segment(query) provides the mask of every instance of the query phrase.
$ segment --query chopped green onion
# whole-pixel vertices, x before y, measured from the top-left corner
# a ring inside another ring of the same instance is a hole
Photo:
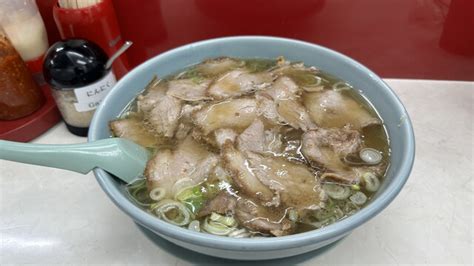
[[[210,218],[209,216],[205,218],[204,223],[202,227],[206,232],[216,235],[220,235],[222,236],[230,234],[235,228],[235,226],[228,226],[216,221],[213,221],[208,218]]]
[[[330,217],[321,221],[315,222],[311,222],[310,224],[317,228],[320,228],[327,225],[334,223],[336,220],[336,218],[334,217]]]
[[[194,220],[190,222],[188,226],[188,229],[194,231],[198,232],[202,231],[200,229],[200,222],[198,220]]]
[[[218,222],[224,225],[231,227],[236,225],[237,224],[236,220],[232,217],[225,216],[212,212],[209,218],[210,218],[211,221]]]
[[[361,192],[357,192],[354,194],[349,198],[354,204],[361,205],[365,204],[366,200],[367,202],[367,196],[363,193]]]
[[[349,202],[345,202],[347,203],[342,207],[342,211],[347,215],[351,215],[358,211],[360,208],[359,206],[350,201]]]
[[[230,237],[235,238],[245,238],[250,237],[251,234],[244,228],[240,229],[236,229],[227,235]]]
[[[183,226],[188,224],[191,220],[191,216],[189,211],[182,203],[169,199],[165,199],[152,206],[152,211],[160,218],[168,222],[179,226]]]
[[[164,198],[166,194],[166,190],[164,188],[156,187],[150,191],[149,196],[150,198],[156,201],[159,201]]]
[[[202,187],[198,186],[194,186],[196,187],[189,187],[183,190],[178,194],[177,194],[175,198],[180,201],[184,201],[190,198],[202,197],[202,191],[199,189]]]
[[[341,200],[347,199],[350,195],[350,188],[346,186],[342,186],[340,185],[327,183],[322,185],[323,190],[328,194],[328,196],[334,199]]]
[[[370,192],[376,192],[379,188],[380,186],[380,182],[376,175],[370,172],[367,172],[362,175],[362,179],[366,190]]]
[[[172,192],[175,198],[182,192],[185,190],[189,189],[191,187],[195,186],[195,182],[189,178],[182,178],[175,182],[175,183],[172,188]]]
[[[350,90],[351,88],[352,87],[348,84],[344,82],[340,81],[341,82],[337,82],[332,85],[332,89],[335,91]]]
[[[337,207],[333,210],[334,216],[337,219],[342,219],[340,218],[344,217],[344,212],[338,207]]]
[[[138,179],[134,181],[134,182],[127,185],[127,189],[131,190],[136,189],[141,187],[146,186],[146,179]]]
[[[183,202],[188,209],[194,214],[197,214],[204,204],[204,199],[200,198],[191,198],[184,201]]]
[[[334,215],[333,210],[332,208],[323,208],[321,209],[315,210],[313,213],[313,217],[320,221],[324,220]]]
[[[328,209],[330,209],[334,207],[335,205],[336,207],[336,203],[330,198],[328,198],[326,203],[325,206],[326,204],[325,208]]]
[[[190,209],[193,214],[196,214],[203,205],[205,201],[204,193],[203,193],[201,185],[197,185],[199,186],[189,187],[183,190],[178,194],[177,194],[175,198],[179,201],[183,203]]]
[[[355,184],[351,186],[351,189],[357,191],[361,190],[360,189],[360,186],[357,184]]]
[[[373,165],[379,164],[382,160],[383,159],[382,154],[381,152],[375,149],[371,148],[365,148],[361,150],[360,149],[359,155],[360,157],[364,162],[368,164]]]
[[[361,159],[359,155],[357,154],[347,154],[343,159],[344,163],[355,166],[366,165],[367,163]]]
[[[294,222],[298,221],[299,217],[299,215],[297,211],[293,209],[290,209],[288,212],[288,219],[293,222]]]
[[[151,205],[151,204],[155,202],[149,198],[148,191],[145,180],[140,180],[136,182],[135,182],[127,187],[127,191],[130,197],[136,204],[147,207]]]

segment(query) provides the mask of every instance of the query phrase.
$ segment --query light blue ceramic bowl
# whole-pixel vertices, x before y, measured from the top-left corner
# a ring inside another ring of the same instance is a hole
[[[178,245],[194,251],[218,257],[245,260],[260,260],[286,257],[305,253],[325,246],[345,236],[383,210],[398,194],[407,180],[412,168],[415,150],[413,129],[406,110],[394,92],[375,74],[359,63],[335,51],[309,43],[288,39],[269,37],[246,36],[215,39],[189,44],[159,55],[138,66],[119,81],[114,89],[110,92],[96,111],[90,127],[89,142],[109,137],[108,121],[115,119],[128,103],[141,91],[154,75],[161,77],[174,73],[188,66],[209,58],[223,56],[272,58],[283,56],[292,61],[301,61],[337,76],[348,82],[361,91],[371,101],[382,117],[389,133],[392,155],[390,167],[385,180],[374,200],[370,204],[354,215],[321,229],[299,234],[274,238],[244,239],[236,239],[195,232],[163,222],[135,206],[127,197],[121,184],[102,169],[96,169],[95,174],[100,185],[117,206],[138,223],[154,232],[158,235]]]

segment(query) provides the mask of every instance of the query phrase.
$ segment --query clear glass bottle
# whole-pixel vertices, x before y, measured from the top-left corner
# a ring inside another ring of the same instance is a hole
[[[113,72],[105,68],[108,58],[104,51],[95,43],[81,39],[70,39],[55,43],[49,49],[46,54],[43,66],[43,72],[45,80],[51,87],[53,96],[69,131],[76,135],[83,136],[87,136],[88,128],[95,110],[110,89],[114,86],[116,80]]]
[[[42,57],[48,48],[47,34],[43,21],[36,4],[35,0],[0,0],[0,23],[9,39],[22,58],[25,62],[38,59]]]

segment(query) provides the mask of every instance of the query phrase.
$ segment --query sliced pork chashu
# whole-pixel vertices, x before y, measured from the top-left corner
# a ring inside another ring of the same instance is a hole
[[[222,150],[222,160],[224,169],[230,174],[234,184],[241,193],[250,197],[257,199],[265,205],[273,205],[278,206],[280,203],[278,195],[259,180],[248,163],[247,159],[242,152],[234,148],[233,143],[225,143]]]
[[[286,218],[286,213],[283,209],[275,210],[276,207],[265,207],[255,203],[251,200],[243,197],[238,200],[235,212],[235,217],[239,222],[242,225],[251,231],[266,234],[270,234],[276,236],[281,236],[291,234],[296,225]]]
[[[279,127],[273,127],[269,129],[265,129],[264,123],[259,119],[257,118],[253,123],[238,136],[237,141],[237,145],[239,150],[244,151],[250,151],[258,153],[264,153],[269,152],[274,154],[276,153],[280,153],[282,149],[282,145],[281,136],[278,131]]]
[[[262,152],[265,150],[265,138],[264,125],[260,119],[255,119],[255,121],[246,129],[239,135],[237,139],[238,145],[239,150],[243,151],[247,151]]]
[[[318,209],[325,198],[324,192],[320,189],[320,184],[315,174],[308,169],[305,165],[294,163],[280,157],[263,156],[252,152],[248,152],[247,157],[248,163],[254,174],[260,182],[278,194],[281,202],[286,207],[290,207],[300,211],[311,209]]]
[[[255,98],[257,100],[258,112],[259,115],[266,119],[266,121],[274,125],[284,124],[283,120],[280,116],[277,111],[277,102],[281,100],[292,100],[297,98],[298,87],[290,78],[286,77],[280,77],[269,87],[264,90],[260,91],[256,93]]]
[[[290,234],[294,229],[295,225],[286,218],[286,211],[279,209],[277,210],[273,207],[269,207],[257,206],[252,200],[240,195],[232,195],[227,191],[223,190],[215,197],[205,202],[204,206],[202,207],[197,216],[200,217],[204,217],[214,212],[224,215],[233,214],[242,226],[253,232],[259,232],[263,234],[271,234],[277,236]]]
[[[328,129],[320,128],[320,129],[307,132],[303,134],[302,141],[302,153],[311,161],[327,169],[329,172],[323,175],[346,183],[357,183],[360,177],[360,175],[358,171],[343,162],[343,158],[348,155],[356,152],[361,148],[362,140],[360,133],[358,131],[346,128],[339,129],[337,128]]]
[[[126,118],[114,120],[109,123],[110,128],[114,136],[127,139],[133,141],[138,144],[144,147],[155,147],[159,143],[157,137],[153,133],[146,129],[142,120],[135,117],[129,117],[131,118]]]
[[[304,106],[298,101],[300,92],[298,85],[290,78],[283,76],[275,81],[272,86],[258,93],[256,96],[258,102],[259,114],[265,118],[271,123],[275,125],[280,124],[287,124],[297,129],[301,129],[304,131],[317,128],[311,119]]]
[[[155,77],[146,87],[146,93],[137,97],[137,107],[139,111],[143,112],[143,114],[148,126],[158,135],[168,137],[172,137],[176,129],[181,111],[182,104],[181,100],[166,94],[168,88],[166,82],[159,80]]]
[[[222,148],[224,144],[228,142],[230,143],[234,143],[236,140],[238,136],[238,135],[233,129],[227,128],[221,128],[214,131],[215,139],[215,144],[218,148]]]
[[[379,120],[347,92],[328,89],[330,82],[314,68],[282,61],[266,70],[261,67],[252,71],[253,66],[239,60],[230,58],[220,58],[205,61],[181,73],[173,79],[155,80],[148,85],[148,91],[137,99],[139,116],[144,118],[145,132],[166,140],[169,148],[161,148],[148,163],[145,173],[150,189],[162,186],[171,197],[184,185],[196,185],[204,181],[214,184],[218,182],[221,189],[217,196],[207,200],[195,217],[202,218],[215,212],[224,215],[231,215],[250,232],[278,236],[292,233],[297,224],[286,218],[297,210],[298,217],[302,219],[313,210],[323,207],[327,197],[319,185],[328,179],[353,185],[367,171],[382,175],[387,165],[368,165],[360,162],[359,151],[366,145],[374,145],[370,142],[364,143],[361,133],[378,127],[363,128],[369,125],[380,124]],[[118,121],[110,125],[115,135],[142,141],[144,145],[153,140],[143,136],[142,131],[131,121]],[[136,128],[134,135],[130,133],[131,128]]]
[[[179,119],[179,123],[176,130],[175,137],[176,139],[181,140],[187,137],[191,131],[194,127],[194,125],[192,119],[192,114],[197,111],[201,109],[203,106],[202,104],[184,104],[181,109],[181,113]]]
[[[144,94],[140,94],[137,98],[137,106],[139,111],[143,112],[147,112],[153,109],[156,104],[162,97],[166,95],[167,85],[166,87],[165,82],[164,82],[160,80],[156,77],[154,77],[150,83],[146,86],[146,93]]]
[[[233,214],[237,205],[237,198],[233,195],[231,195],[227,190],[221,190],[216,196],[209,200],[207,200],[199,211],[196,217],[204,217],[211,214],[213,212],[224,215],[226,215],[230,213]]]
[[[156,154],[147,164],[145,171],[145,176],[150,187],[160,187],[165,189],[167,193],[174,193],[173,188],[174,184],[179,180],[185,178],[189,179],[189,185],[196,185],[205,180],[205,179],[218,163],[219,159],[218,156],[208,151],[201,145],[194,141],[195,140],[189,135],[183,142],[179,144],[176,150],[163,149],[159,150]]]
[[[262,95],[266,95],[270,98],[276,101],[281,100],[286,100],[293,99],[297,98],[298,94],[299,91],[298,86],[292,79],[285,76],[284,76],[275,80],[275,81],[271,86],[260,92],[258,93]]]
[[[211,98],[206,95],[206,91],[211,81],[210,79],[206,79],[198,81],[191,79],[180,79],[178,80],[172,80],[168,82],[168,87],[167,94],[176,98],[186,101],[195,101],[210,100]]]
[[[378,118],[368,112],[367,109],[353,99],[345,95],[339,91],[331,90],[323,90],[325,91],[306,94],[304,98],[304,105],[308,111],[309,115],[315,123],[322,127],[326,127],[330,128],[335,127],[340,128],[349,123],[354,129],[358,129],[375,124],[380,124],[381,122]]]
[[[276,103],[277,104],[276,109],[282,121],[287,124],[296,129],[300,129],[304,131],[312,130],[317,128],[316,124],[312,121],[304,106],[296,100],[281,100]]]
[[[278,67],[271,71],[273,75],[279,77],[286,77],[290,78],[303,90],[309,92],[314,92],[323,90],[325,88],[322,84],[322,78],[318,75],[319,71],[314,67],[307,67],[302,63],[293,63],[291,64],[285,61],[278,63]]]
[[[214,76],[219,75],[237,68],[242,66],[242,63],[232,58],[224,57],[220,57],[222,58],[218,58],[206,60],[195,67],[195,71],[205,76]]]
[[[158,134],[167,137],[173,137],[179,122],[179,119],[181,115],[182,101],[174,97],[166,95],[159,98],[154,105],[154,106],[150,111],[145,113],[145,117]]]
[[[208,95],[213,98],[219,100],[242,95],[254,91],[262,89],[270,84],[272,80],[272,76],[268,73],[264,72],[258,73],[249,73],[248,71],[241,69],[237,69],[228,72],[217,78],[210,86],[208,90]]]
[[[201,129],[204,135],[206,135],[219,128],[230,128],[240,132],[249,126],[253,122],[257,115],[257,104],[255,99],[249,98],[243,98],[239,99],[234,99],[208,105],[197,112],[193,116],[194,124]]]
[[[315,174],[310,171],[306,166],[287,161],[286,159],[272,156],[264,156],[248,151],[242,152],[234,148],[232,145],[226,144],[223,154],[224,168],[230,173],[233,180],[239,191],[248,197],[257,199],[266,206],[280,206],[280,204],[300,210],[309,209],[317,209],[325,198]]]

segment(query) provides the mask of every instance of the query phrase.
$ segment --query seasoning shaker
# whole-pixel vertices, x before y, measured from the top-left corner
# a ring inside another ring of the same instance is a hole
[[[116,83],[116,79],[112,71],[106,68],[106,64],[108,60],[106,53],[97,45],[93,42],[82,39],[69,39],[55,43],[49,48],[46,54],[43,66],[43,72],[45,80],[51,87],[53,96],[69,131],[74,134],[80,136],[87,136],[89,125],[95,110],[105,96]]]
[[[42,75],[42,64],[44,54],[48,48],[47,34],[44,23],[37,7],[35,0],[0,0],[0,23],[9,39],[27,65],[35,80],[39,85],[43,85],[44,81]]]
[[[0,26],[0,120],[14,120],[28,115],[36,111],[44,104],[45,100],[44,95],[34,80],[25,63],[20,56],[20,55],[13,46]]]

